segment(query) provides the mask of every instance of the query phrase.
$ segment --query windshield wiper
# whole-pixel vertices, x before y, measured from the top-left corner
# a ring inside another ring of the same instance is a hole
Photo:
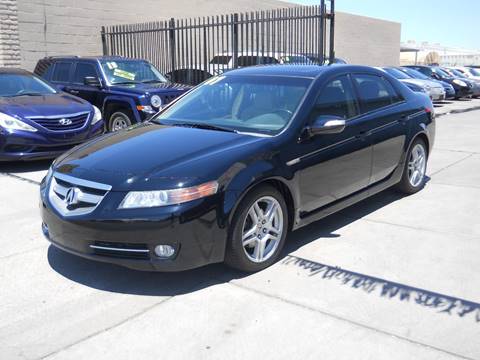
[[[11,96],[14,96],[12,97],[23,96],[42,96],[46,95],[41,93],[35,92],[21,92],[23,93],[19,93]]]
[[[154,79],[150,80],[146,80],[141,82],[142,83],[166,83],[166,82],[159,79],[156,80]]]
[[[131,84],[138,84],[141,82],[135,81],[123,81],[121,82],[116,82],[112,83],[112,85],[116,85]]]
[[[215,125],[208,124],[202,123],[171,123],[165,124],[164,122],[165,125],[183,127],[188,127],[202,129],[220,131],[236,133],[238,133],[238,131],[233,129],[223,127]]]

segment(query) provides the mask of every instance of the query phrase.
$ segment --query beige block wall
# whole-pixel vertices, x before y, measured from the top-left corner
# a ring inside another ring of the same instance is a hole
[[[100,55],[102,51],[100,29],[102,25],[133,23],[180,18],[194,17],[298,6],[291,3],[273,0],[174,0],[83,0],[0,0],[0,1],[16,1],[18,5],[18,32],[21,45],[20,59],[22,68],[33,69],[38,59],[45,56],[70,54],[75,55]],[[337,12],[336,39],[336,51],[338,57],[342,57],[352,63],[376,65],[397,65],[399,60],[400,34],[400,24]]]
[[[20,65],[20,51],[18,31],[17,6],[17,0],[0,0],[0,66],[9,66],[14,67]]]
[[[336,16],[335,37],[335,46],[336,56],[344,59],[351,63],[363,65],[378,66],[399,66],[401,33],[401,24],[393,22],[372,18],[337,12]]]

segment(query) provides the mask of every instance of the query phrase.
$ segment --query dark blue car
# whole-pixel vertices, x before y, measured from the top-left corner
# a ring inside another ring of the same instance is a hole
[[[60,92],[39,78],[24,70],[0,68],[0,161],[40,159],[54,158],[70,148],[103,133],[104,129],[104,123],[99,109],[79,98]]]
[[[147,61],[120,57],[74,57],[50,57],[40,60],[36,66],[35,73],[66,92],[81,97],[101,109],[103,115],[106,121],[108,130],[115,131],[149,119],[163,107],[190,89],[190,86],[172,83],[151,64]]]

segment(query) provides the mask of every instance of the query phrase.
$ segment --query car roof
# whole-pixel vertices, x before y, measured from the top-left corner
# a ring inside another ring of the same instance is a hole
[[[23,69],[17,68],[0,67],[0,74],[7,74],[26,75],[32,75],[31,73]]]
[[[373,74],[381,75],[386,72],[371,67],[355,65],[340,64],[338,65],[327,66],[311,65],[262,65],[246,67],[226,72],[224,74],[228,76],[231,75],[255,75],[297,77],[315,78],[323,74],[330,74],[350,72],[369,72]]]
[[[66,55],[62,55],[64,56],[52,56],[46,57],[42,60],[49,60],[51,61],[60,60],[104,60],[108,61],[121,60],[126,61],[124,60],[135,61],[145,61],[147,60],[139,59],[135,59],[119,56],[102,56],[104,55],[98,56],[79,56],[71,55],[73,56]]]

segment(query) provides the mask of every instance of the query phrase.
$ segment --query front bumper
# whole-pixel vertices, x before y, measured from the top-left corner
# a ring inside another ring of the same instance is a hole
[[[57,157],[66,151],[75,146],[104,133],[104,122],[100,121],[86,130],[82,130],[70,132],[60,132],[56,133],[50,132],[33,132],[17,131],[9,133],[0,131],[0,161],[33,160],[52,159]]]
[[[459,87],[455,88],[455,96],[456,98],[469,97],[473,95],[473,89],[469,87]]]
[[[446,96],[446,94],[443,88],[431,88],[430,92],[429,94],[432,101],[441,101],[445,100]]]
[[[227,231],[218,225],[215,198],[208,198],[168,209],[138,209],[136,217],[128,210],[123,217],[122,211],[112,209],[115,198],[112,202],[107,196],[120,199],[126,194],[112,192],[105,197],[100,206],[90,214],[72,219],[63,217],[53,208],[44,192],[46,184],[42,183],[40,208],[43,222],[42,230],[46,238],[55,246],[65,251],[91,260],[105,262],[143,271],[181,271],[199,267],[212,263],[222,262],[224,258]],[[154,249],[159,244],[172,246],[175,250],[175,254],[167,259],[156,256]],[[107,213],[113,214],[108,218]]]

